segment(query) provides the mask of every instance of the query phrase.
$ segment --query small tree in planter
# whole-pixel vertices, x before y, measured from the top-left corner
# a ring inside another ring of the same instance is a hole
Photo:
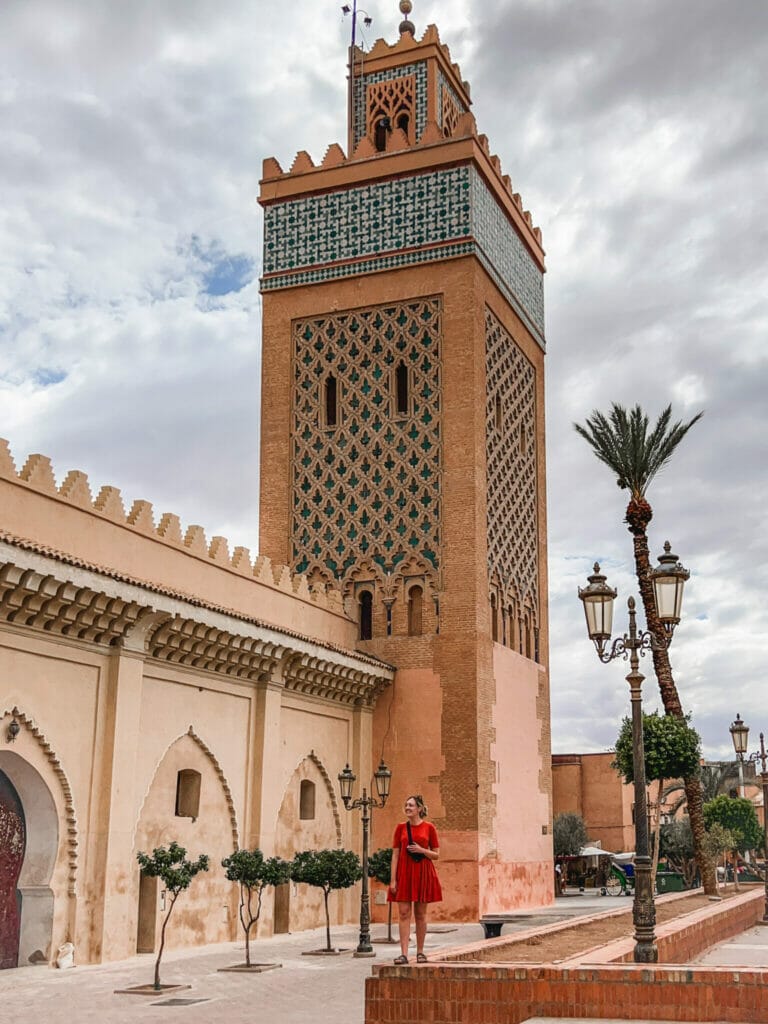
[[[179,895],[189,887],[194,876],[203,871],[207,871],[209,866],[209,857],[202,853],[195,862],[186,859],[186,850],[173,840],[168,847],[156,847],[150,856],[142,852],[137,852],[137,860],[141,870],[146,876],[159,878],[169,897],[169,905],[162,924],[160,945],[154,971],[154,990],[160,990],[160,964],[164,948],[167,925]]]
[[[388,887],[391,881],[391,870],[392,848],[381,848],[369,856],[368,867],[369,877],[373,878],[382,884]],[[388,901],[387,942],[395,942],[392,935],[392,903]]]
[[[688,719],[654,712],[650,714],[643,714],[643,735],[646,783],[657,782],[657,799],[653,806],[651,883],[655,885],[660,848],[660,828],[664,783],[672,779],[690,779],[698,776],[701,756],[699,735],[689,724]],[[632,784],[634,779],[632,720],[624,717],[616,743],[613,767],[623,776],[625,783]]]
[[[239,911],[239,918],[245,934],[246,967],[251,968],[250,949],[250,933],[259,920],[262,905],[263,893],[267,887],[280,885],[290,881],[291,863],[276,857],[265,859],[260,849],[248,850],[236,850],[231,856],[221,860],[228,880],[238,883],[240,896]],[[254,895],[256,899],[255,909],[253,905]]]
[[[738,853],[756,849],[762,844],[763,832],[751,801],[741,797],[733,798],[721,795],[704,805],[704,819],[708,833],[716,823],[732,833],[734,840],[732,848],[734,854],[733,863],[735,888],[738,889]]]
[[[362,868],[359,857],[352,851],[340,849],[316,850],[297,852],[291,866],[291,877],[293,881],[320,888],[323,892],[326,922],[326,948],[320,952],[328,954],[336,952],[331,946],[328,898],[332,891],[348,888],[362,878]]]
[[[723,857],[723,870],[724,874],[723,887],[726,887],[726,854],[735,847],[738,840],[738,836],[717,822],[713,822],[706,833],[703,847],[706,854],[717,867],[720,857]]]

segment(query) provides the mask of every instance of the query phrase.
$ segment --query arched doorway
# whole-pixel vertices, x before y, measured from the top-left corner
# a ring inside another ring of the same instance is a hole
[[[21,914],[21,897],[17,887],[26,849],[26,831],[23,808],[17,792],[6,774],[0,770],[0,969],[14,968],[18,966]]]
[[[9,894],[12,857],[0,859],[3,874],[1,902],[6,911],[6,925],[10,934],[11,918],[18,922],[16,964],[3,964],[11,966],[47,963],[50,959],[54,916],[54,894],[51,883],[59,848],[59,818],[52,793],[40,773],[24,757],[3,749],[0,753],[0,784],[4,778],[5,800],[0,802],[6,809],[6,823],[11,820],[7,808],[22,818],[24,831],[24,849],[21,853],[12,899]],[[9,804],[7,793],[15,794],[16,804]],[[11,910],[15,899],[16,914],[8,913],[9,906]],[[0,847],[4,847],[4,839],[0,839]]]

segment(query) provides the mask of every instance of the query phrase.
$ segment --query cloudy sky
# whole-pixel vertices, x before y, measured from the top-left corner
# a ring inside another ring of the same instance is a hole
[[[761,510],[766,503],[768,223],[768,3],[749,0],[414,0],[417,31],[434,21],[472,85],[475,116],[543,232],[547,252],[548,436],[553,743],[556,752],[602,750],[612,745],[628,700],[624,663],[600,666],[586,638],[576,590],[597,557],[621,592],[617,626],[626,623],[623,602],[631,591],[631,540],[622,523],[625,497],[570,426],[596,407],[639,402],[655,415],[669,401],[682,419],[706,409],[667,471],[651,486],[653,552],[667,539],[693,573],[672,652],[676,681],[711,758],[729,753],[728,725],[738,710],[756,733],[766,728],[768,543]],[[329,142],[345,140],[345,61],[349,27],[333,0],[130,0],[4,0],[0,9],[0,434],[9,440],[18,464],[33,450],[51,455],[60,480],[69,468],[86,470],[95,489],[105,483],[238,543],[257,549],[261,217],[255,200],[263,157],[274,155],[287,167],[301,147],[320,160]],[[366,0],[375,24],[367,36],[397,39],[396,0]],[[647,707],[658,703],[650,680]]]

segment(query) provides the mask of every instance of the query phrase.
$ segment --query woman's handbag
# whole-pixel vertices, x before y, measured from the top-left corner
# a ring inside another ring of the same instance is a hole
[[[419,862],[425,859],[425,854],[409,852],[408,850],[408,856],[416,862]],[[411,827],[410,822],[407,822],[408,845],[412,845],[414,842],[412,835]]]

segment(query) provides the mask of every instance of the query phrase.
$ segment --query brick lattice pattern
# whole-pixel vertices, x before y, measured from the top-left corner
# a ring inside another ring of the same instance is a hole
[[[488,565],[490,586],[498,590],[499,607],[507,608],[515,601],[519,608],[526,604],[534,613],[534,622],[538,621],[537,465],[536,441],[535,369],[493,313],[486,308],[486,380],[487,507]]]
[[[364,557],[384,572],[395,572],[402,561],[418,560],[428,578],[437,579],[441,541],[441,373],[442,299],[436,297],[293,321],[292,550],[292,565],[298,571],[323,580],[345,579]],[[325,389],[330,375],[335,379],[338,413],[335,427],[325,424]],[[408,374],[408,409],[403,413],[397,412],[395,375],[401,362]]]
[[[407,134],[410,142],[415,142],[414,119],[414,112],[416,88],[415,75],[409,75],[382,82],[369,84],[367,90],[367,122],[371,130],[385,117],[390,119],[392,127],[397,127],[400,119],[403,115],[407,116],[409,125]]]

